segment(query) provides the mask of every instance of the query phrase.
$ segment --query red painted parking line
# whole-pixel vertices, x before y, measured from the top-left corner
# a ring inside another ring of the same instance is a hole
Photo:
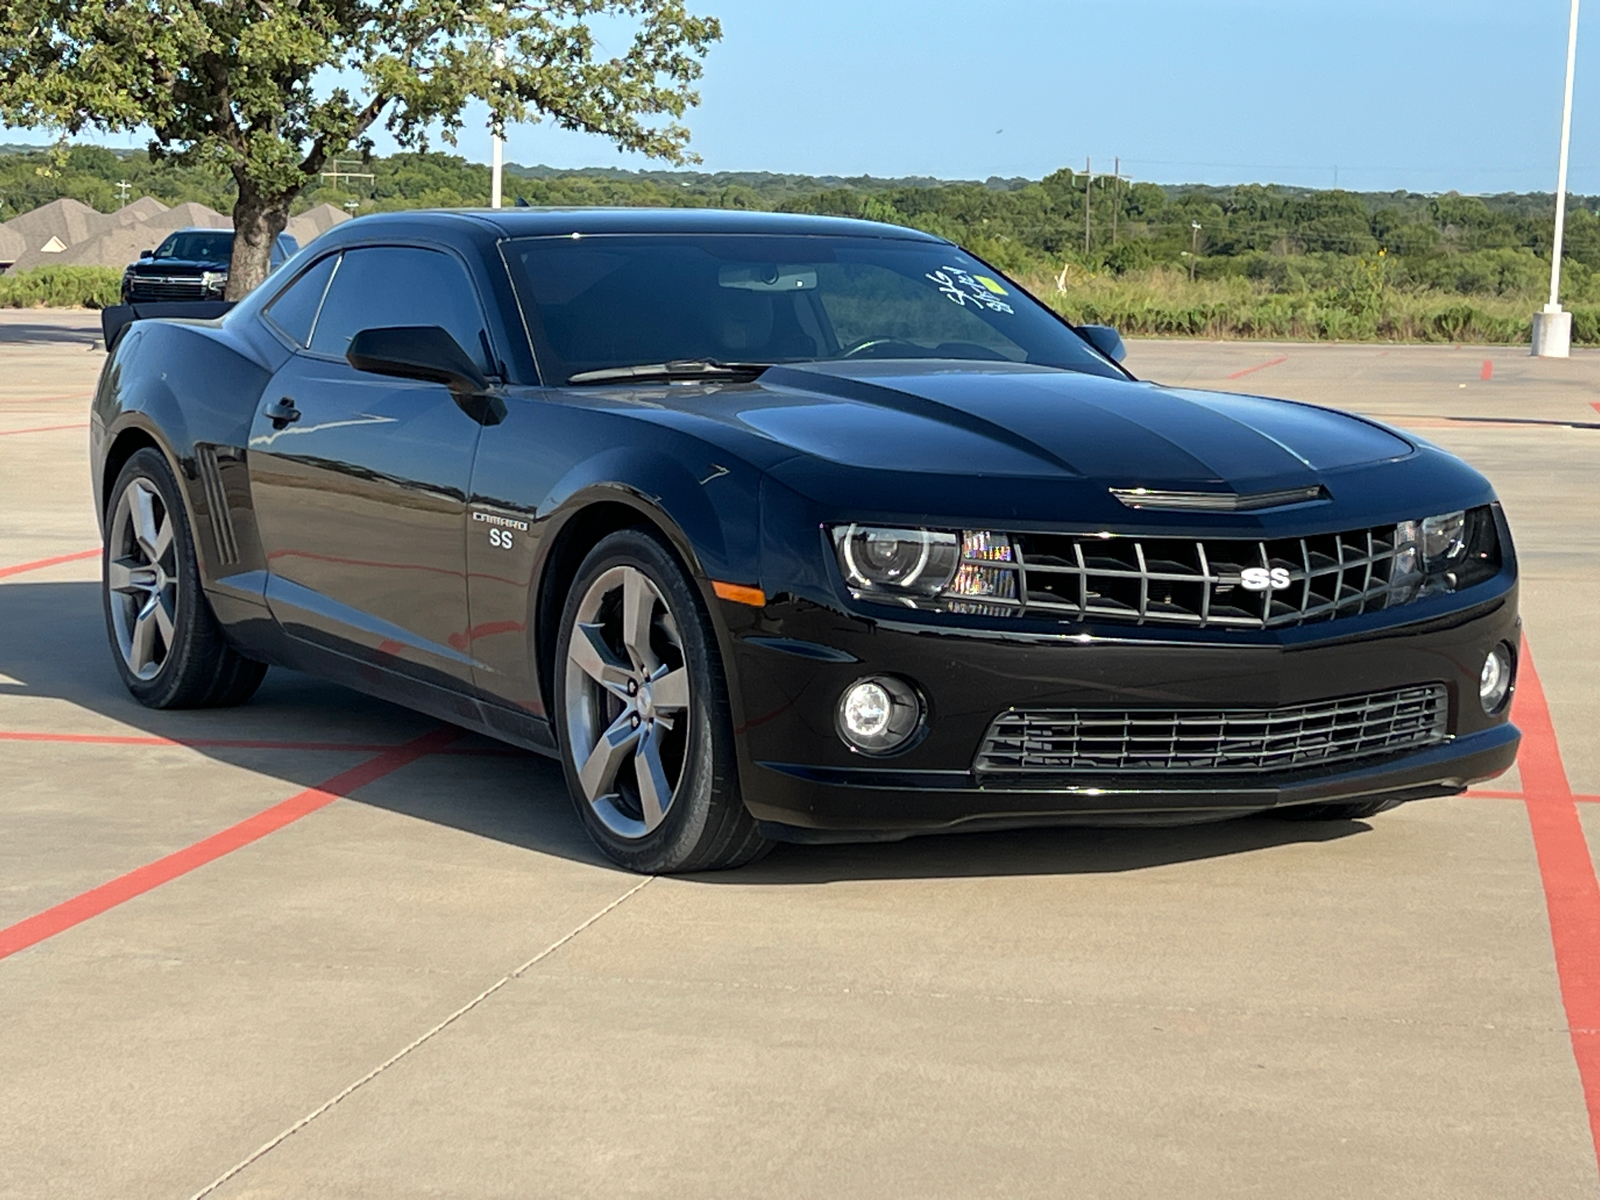
[[[1491,791],[1472,789],[1467,793],[1470,797],[1479,798],[1525,801],[1527,797],[1523,792]],[[1570,797],[1574,802],[1582,804],[1595,803],[1600,803],[1600,795],[1574,794]]]
[[[1268,361],[1237,371],[1226,376],[1229,379],[1237,379],[1267,368],[1281,364],[1287,360],[1287,355],[1282,355]]]
[[[448,726],[387,750],[313,788],[307,789],[214,835],[4,929],[0,929],[0,960],[13,955],[275,832],[342,797],[440,749],[460,735],[460,730]]]
[[[87,423],[72,424],[11,430],[0,430],[0,436],[5,436],[67,430],[83,429],[88,427]]]
[[[1600,884],[1561,758],[1550,710],[1525,639],[1513,717],[1524,733],[1518,764],[1549,914],[1552,941],[1569,1032],[1588,1111],[1596,1152],[1600,1157]]]
[[[1493,377],[1493,361],[1487,359],[1483,361],[1480,377],[1482,381],[1490,381]]]
[[[101,552],[100,548],[67,554],[7,567],[0,567],[0,579],[57,565],[99,556]]]

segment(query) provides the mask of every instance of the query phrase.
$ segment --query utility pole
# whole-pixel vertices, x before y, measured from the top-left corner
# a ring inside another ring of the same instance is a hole
[[[321,179],[330,181],[333,187],[338,188],[340,180],[362,179],[370,181],[375,179],[375,174],[368,172],[349,171],[340,169],[346,165],[361,166],[360,160],[340,160],[336,158],[330,160],[329,168],[319,173]]]
[[[1120,155],[1114,158],[1113,189],[1112,241],[1115,248],[1117,242],[1118,217],[1120,206]]]
[[[1541,357],[1570,357],[1571,314],[1562,310],[1559,300],[1561,261],[1563,250],[1572,105],[1580,0],[1571,0],[1562,125],[1560,144],[1549,301],[1541,312],[1533,315],[1531,354]]]
[[[1196,263],[1198,252],[1198,237],[1202,227],[1200,222],[1191,220],[1192,236],[1192,246],[1190,256],[1190,277],[1192,283],[1195,279]]]
[[[128,196],[131,186],[125,179],[114,185],[119,194],[119,204],[125,206],[128,200]]]
[[[1092,170],[1092,159],[1086,157],[1085,212],[1085,227],[1084,250],[1086,258],[1090,251],[1091,222],[1091,192],[1093,179]]]

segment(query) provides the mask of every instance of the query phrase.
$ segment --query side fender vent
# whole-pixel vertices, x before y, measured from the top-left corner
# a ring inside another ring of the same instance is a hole
[[[233,565],[239,562],[238,544],[218,462],[217,446],[206,444],[196,446],[196,469],[210,515],[214,541],[219,563],[223,565]]]

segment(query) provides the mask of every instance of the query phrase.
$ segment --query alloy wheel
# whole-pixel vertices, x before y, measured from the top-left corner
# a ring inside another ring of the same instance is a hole
[[[691,688],[679,627],[660,589],[637,567],[622,564],[602,572],[589,587],[577,609],[569,638],[565,678],[566,734],[583,796],[603,825],[619,838],[640,839],[658,829],[670,810],[688,758]]]
[[[160,673],[175,644],[178,591],[177,552],[173,516],[149,479],[133,478],[118,498],[112,519],[105,581],[117,644],[129,672],[139,680],[150,681]]]

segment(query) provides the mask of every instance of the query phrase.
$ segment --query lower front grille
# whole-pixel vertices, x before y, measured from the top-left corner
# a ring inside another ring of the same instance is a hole
[[[1432,684],[1274,709],[1160,710],[1050,709],[1012,710],[993,721],[973,766],[980,775],[1101,772],[1261,773],[1370,757],[1443,742],[1447,737],[1448,700],[1444,685]]]

